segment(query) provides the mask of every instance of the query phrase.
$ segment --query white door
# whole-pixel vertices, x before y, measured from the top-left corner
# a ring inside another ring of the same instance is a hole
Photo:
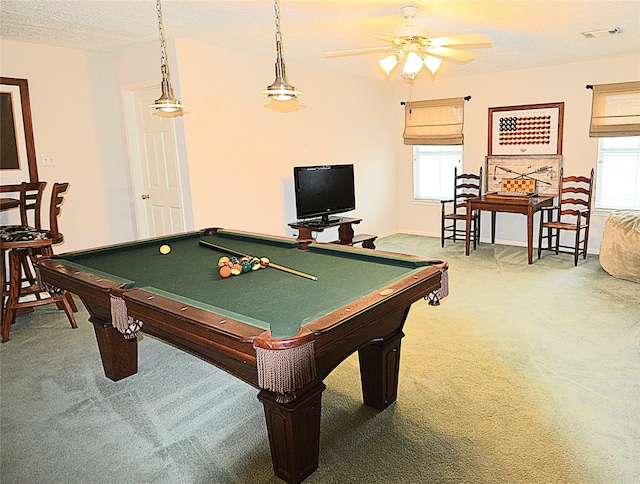
[[[138,223],[138,234],[140,238],[168,235],[185,231],[185,216],[183,202],[180,163],[176,140],[174,118],[158,115],[150,106],[159,95],[158,85],[153,87],[134,90],[125,95],[129,105],[127,110],[130,144],[130,157],[132,168],[134,196]]]

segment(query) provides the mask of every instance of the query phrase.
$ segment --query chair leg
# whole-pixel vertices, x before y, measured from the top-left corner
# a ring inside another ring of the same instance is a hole
[[[473,226],[472,230],[473,230],[473,246],[474,252],[477,248],[479,236],[479,219],[477,215],[472,215]]]
[[[59,301],[59,303],[67,316],[67,317],[73,329],[77,329],[77,324],[74,317],[73,312],[74,312],[70,303],[69,304],[69,299],[71,299],[71,295],[66,291]]]
[[[73,313],[77,313],[78,311],[77,306],[70,292],[65,291],[65,293],[64,297],[66,298],[69,305]]]
[[[18,303],[20,295],[21,275],[21,262],[16,250],[11,250],[8,252],[9,256],[9,291],[4,310],[2,321],[2,343],[9,341],[9,337],[11,326],[15,321],[16,311],[17,310],[15,306]]]
[[[7,251],[4,249],[2,249],[0,254],[1,258],[0,267],[2,271],[2,288],[1,292],[2,300],[2,307],[4,307],[4,300],[7,293],[7,278],[6,267],[7,269],[6,263]]]
[[[576,226],[575,238],[574,249],[574,266],[577,266],[580,252],[580,229],[579,224],[577,228]]]

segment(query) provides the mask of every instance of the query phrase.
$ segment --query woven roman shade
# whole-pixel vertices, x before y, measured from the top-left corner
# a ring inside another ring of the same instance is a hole
[[[623,137],[640,135],[640,82],[634,82],[594,85],[593,90],[592,113],[589,137]]]
[[[463,129],[464,97],[410,102],[405,103],[405,117],[404,144],[411,145],[463,145]]]

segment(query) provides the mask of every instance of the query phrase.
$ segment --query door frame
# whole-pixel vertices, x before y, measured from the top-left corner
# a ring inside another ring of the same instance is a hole
[[[147,90],[159,90],[160,80],[156,81],[148,81],[122,86],[123,115],[128,149],[128,160],[131,182],[131,191],[130,198],[134,216],[134,223],[137,239],[149,238],[151,234],[145,203],[140,194],[144,193],[145,186],[141,160],[142,158],[139,147],[139,126],[137,121],[135,101],[135,93]],[[195,229],[186,146],[186,142],[184,134],[184,122],[182,116],[167,116],[171,123],[178,166],[179,194],[182,207],[183,226],[187,231]]]

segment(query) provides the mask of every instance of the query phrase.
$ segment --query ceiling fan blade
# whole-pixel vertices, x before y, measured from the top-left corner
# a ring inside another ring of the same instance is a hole
[[[395,34],[391,34],[388,32],[380,32],[376,30],[374,33],[377,35],[379,35],[381,37],[386,37],[390,39],[392,39],[396,37],[396,35]]]
[[[363,48],[350,50],[327,52],[325,53],[324,57],[333,57],[355,55],[371,53],[379,52],[391,50],[395,47],[392,46],[382,46],[378,47]]]
[[[386,41],[393,42],[396,37],[398,37],[394,34],[385,32],[376,31],[375,34],[378,39]]]
[[[467,63],[474,59],[478,55],[475,53],[473,53],[450,48],[446,47],[430,47],[425,50],[429,53],[435,56],[444,58],[448,59],[462,63]]]
[[[437,47],[446,46],[473,46],[474,48],[479,47],[491,47],[491,41],[489,37],[483,34],[470,34],[468,35],[463,35],[444,37],[438,37],[430,39],[432,45]]]

